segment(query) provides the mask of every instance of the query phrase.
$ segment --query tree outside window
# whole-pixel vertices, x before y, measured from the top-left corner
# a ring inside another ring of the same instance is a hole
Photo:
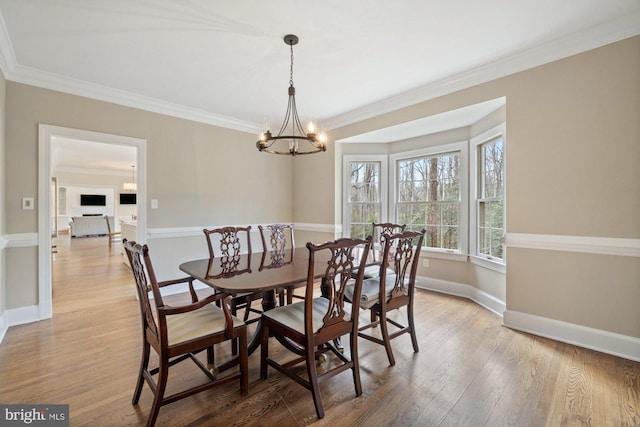
[[[503,259],[502,237],[504,233],[504,167],[503,138],[500,136],[478,145],[478,159],[479,163],[478,192],[478,254],[493,258]]]
[[[349,204],[350,226],[350,236],[354,238],[366,238],[371,232],[371,224],[374,222],[379,222],[381,209],[380,180],[380,162],[350,162],[350,176],[349,195],[348,200]]]
[[[460,177],[460,152],[455,152],[398,161],[398,181],[397,222],[407,224],[407,229],[418,231],[426,229],[425,247],[456,250],[460,248],[459,228],[461,204]]]

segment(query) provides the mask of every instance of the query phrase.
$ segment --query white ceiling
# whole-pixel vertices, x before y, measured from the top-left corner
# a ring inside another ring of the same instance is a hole
[[[193,0],[0,0],[0,67],[7,79],[251,132],[258,132],[264,122],[280,123],[286,107],[289,78],[289,49],[281,38],[290,32],[300,36],[300,43],[294,47],[294,80],[301,120],[315,119],[329,129],[583,51],[640,33],[640,1],[636,0],[348,0],[251,0],[229,1]]]

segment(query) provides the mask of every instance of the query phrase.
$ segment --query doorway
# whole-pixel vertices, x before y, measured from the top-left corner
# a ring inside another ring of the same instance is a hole
[[[39,146],[38,211],[38,296],[38,314],[40,319],[50,318],[53,314],[52,305],[52,260],[51,253],[53,226],[51,219],[56,213],[52,211],[51,189],[52,175],[52,151],[53,141],[57,138],[134,147],[136,151],[136,160],[137,168],[136,173],[138,206],[137,207],[137,225],[136,240],[142,243],[146,242],[146,140],[137,138],[55,126],[43,124],[39,124],[38,136]]]

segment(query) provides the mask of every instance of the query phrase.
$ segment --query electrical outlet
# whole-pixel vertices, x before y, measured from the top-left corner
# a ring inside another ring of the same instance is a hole
[[[429,267],[429,259],[427,258],[423,258],[423,259],[422,263],[425,268]]]

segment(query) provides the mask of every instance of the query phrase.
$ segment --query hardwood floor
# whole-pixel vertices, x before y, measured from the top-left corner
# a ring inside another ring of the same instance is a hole
[[[259,380],[259,351],[250,356],[250,392],[243,399],[235,382],[160,408],[157,425],[178,426],[239,425],[284,426],[316,425],[385,426],[539,426],[640,426],[640,363],[503,328],[499,317],[468,300],[419,290],[417,297],[417,320],[420,351],[414,355],[408,335],[394,340],[395,366],[389,368],[384,348],[364,340],[359,342],[363,396],[356,398],[351,375],[345,372],[320,384],[327,416],[317,421],[310,393],[271,369],[266,381]],[[59,251],[54,262],[54,317],[49,320],[10,328],[0,346],[0,403],[69,404],[71,426],[117,426],[145,424],[150,409],[151,393],[145,385],[139,405],[130,405],[140,357],[139,316],[132,277],[120,259],[120,242],[110,249],[106,238],[71,239],[65,235],[58,241]],[[201,380],[201,374],[187,363],[175,368],[167,389]]]

